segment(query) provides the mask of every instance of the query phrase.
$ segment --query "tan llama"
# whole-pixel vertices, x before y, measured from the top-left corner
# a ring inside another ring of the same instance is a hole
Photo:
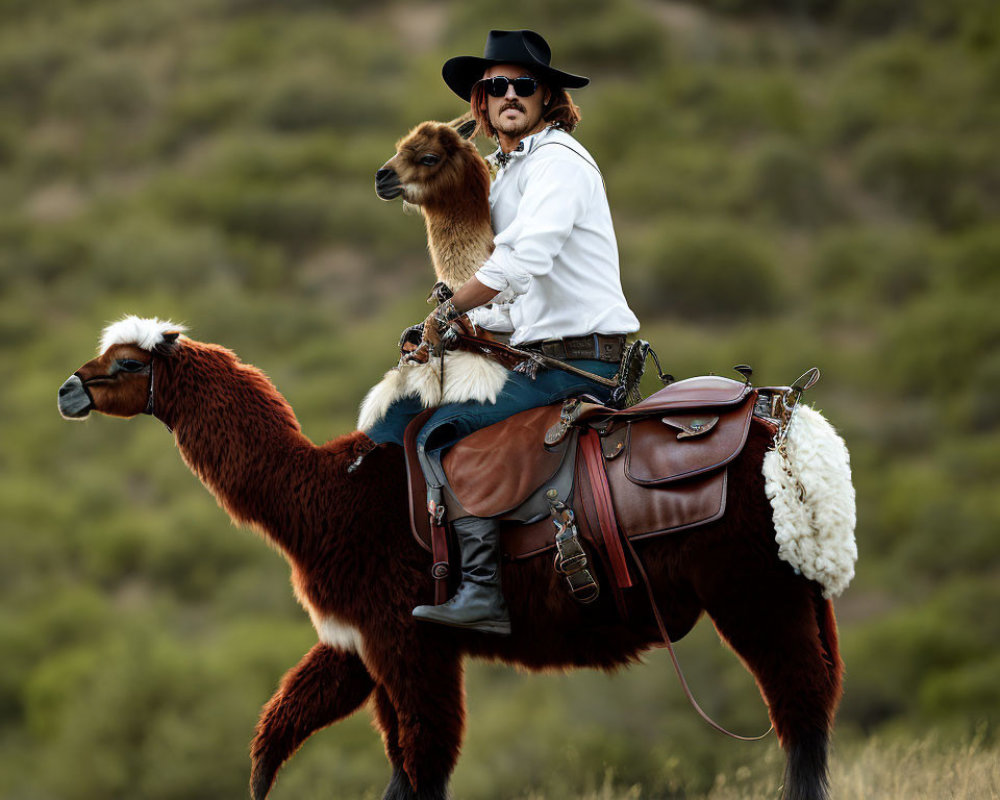
[[[397,142],[397,153],[376,172],[376,193],[381,199],[391,200],[401,196],[405,203],[418,206],[425,217],[429,250],[437,278],[454,292],[471,277],[492,253],[494,236],[491,223],[489,200],[490,177],[488,165],[468,138],[475,126],[475,121],[462,117],[449,123],[423,122]]]
[[[401,197],[406,203],[419,207],[425,219],[430,254],[437,278],[454,292],[473,275],[492,253],[494,236],[491,223],[489,201],[490,175],[487,163],[468,139],[476,123],[463,117],[449,123],[423,122],[397,142],[397,153],[376,172],[376,194],[385,201]],[[400,363],[369,391],[361,405],[357,427],[364,432],[381,419],[394,400],[409,395],[418,395],[424,407],[464,401],[495,402],[507,376],[507,370],[496,362],[472,353],[455,351],[447,354],[443,390],[440,372],[442,363],[437,358],[425,363]]]

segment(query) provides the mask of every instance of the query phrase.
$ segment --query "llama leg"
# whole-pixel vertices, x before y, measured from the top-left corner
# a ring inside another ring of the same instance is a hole
[[[392,778],[383,795],[383,800],[407,800],[416,796],[403,768],[404,755],[399,743],[399,724],[395,709],[385,688],[381,684],[376,687],[374,698],[374,710],[377,726],[381,733],[387,757],[393,768]]]
[[[711,580],[711,587],[700,586],[703,601],[721,636],[743,660],[753,675],[768,706],[771,719],[787,758],[783,796],[784,800],[825,800],[828,796],[827,755],[829,734],[840,695],[841,664],[836,639],[836,629],[830,604],[822,600],[816,586],[789,574],[756,575],[752,584]]]
[[[318,642],[283,678],[278,690],[263,709],[251,747],[252,770],[251,793],[254,800],[265,800],[280,767],[312,733],[350,715],[362,705],[371,693],[374,683],[358,656]]]
[[[394,774],[385,796],[389,800],[447,800],[448,782],[457,760],[464,730],[464,694],[461,662],[457,656],[446,656],[429,648],[415,647],[402,650],[408,654],[404,660],[394,655],[394,663],[388,663],[386,672],[380,671],[380,680],[398,725],[398,739],[392,749],[402,757],[399,765],[394,761]],[[388,739],[387,751],[394,760]],[[379,714],[382,707],[380,703],[376,707]]]

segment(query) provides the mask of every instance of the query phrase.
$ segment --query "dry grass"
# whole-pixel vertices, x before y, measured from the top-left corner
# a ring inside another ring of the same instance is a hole
[[[832,800],[996,800],[1000,800],[1000,748],[984,746],[981,736],[963,743],[948,741],[934,733],[920,740],[905,742],[871,739],[866,742],[844,746],[833,757],[831,770]],[[730,775],[719,775],[713,787],[706,795],[696,796],[682,792],[671,795],[689,800],[779,800],[783,755],[775,748],[753,768],[742,767]],[[579,800],[660,800],[638,786],[624,787],[615,785],[612,775],[607,775],[600,789],[580,796]],[[522,800],[545,800],[544,796],[532,794]]]
[[[1000,752],[995,748],[985,748],[978,738],[969,743],[961,744],[942,741],[935,735],[910,743],[884,743],[874,739],[863,745],[853,758],[838,758],[834,766],[834,784],[838,800],[860,800],[870,798],[884,798],[888,800],[911,798],[962,800],[994,800],[1000,797]]]
[[[907,742],[885,741],[875,738],[859,744],[845,746],[834,753],[831,768],[832,799],[837,800],[993,800],[1000,797],[1000,750],[982,745],[982,736],[963,743],[945,740],[937,734],[933,734],[919,740]],[[745,769],[728,779],[722,775],[704,800],[758,800],[779,796],[772,777],[768,780]],[[766,765],[771,776],[781,775],[780,753],[776,749],[767,760],[778,762]]]

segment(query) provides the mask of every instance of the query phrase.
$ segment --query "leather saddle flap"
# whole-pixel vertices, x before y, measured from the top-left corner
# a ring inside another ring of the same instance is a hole
[[[714,407],[732,406],[740,404],[752,390],[751,385],[720,376],[710,375],[694,377],[674,382],[634,405],[617,412],[614,416],[642,417],[661,412],[670,413]]]
[[[515,508],[558,471],[567,450],[569,437],[553,449],[544,446],[545,433],[560,418],[561,404],[556,404],[527,410],[471,434],[454,445],[444,457],[443,464],[451,491],[467,511],[478,517],[492,517],[504,514]]]
[[[752,395],[744,395],[742,404],[702,410],[696,414],[664,416],[658,415],[628,422],[624,474],[634,483],[647,486],[659,485],[682,480],[716,470],[729,462],[743,449],[747,436],[754,404]]]

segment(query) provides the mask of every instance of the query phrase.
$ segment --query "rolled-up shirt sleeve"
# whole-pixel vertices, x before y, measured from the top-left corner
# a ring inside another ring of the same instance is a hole
[[[526,293],[533,278],[547,274],[552,269],[553,261],[573,229],[594,187],[592,178],[577,158],[554,154],[543,160],[533,169],[518,207],[516,219],[495,237],[495,251],[477,272],[476,278],[491,289],[517,296]]]

